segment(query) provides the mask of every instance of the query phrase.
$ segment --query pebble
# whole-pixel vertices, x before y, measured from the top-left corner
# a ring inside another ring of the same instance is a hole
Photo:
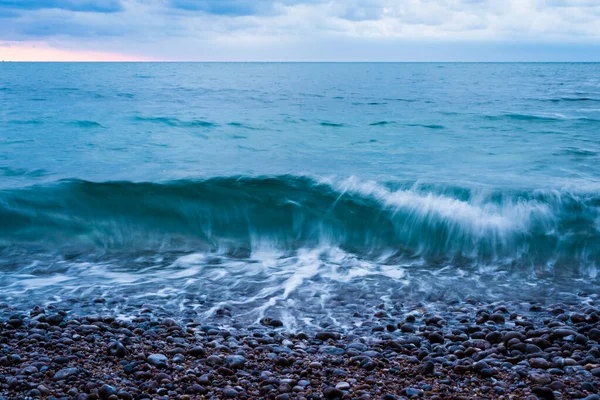
[[[206,350],[201,346],[196,346],[194,347],[188,351],[188,354],[195,357],[202,357],[206,354]]]
[[[323,394],[326,399],[340,399],[342,398],[344,394],[341,390],[334,387],[328,387],[323,390]]]
[[[223,360],[219,356],[215,355],[212,355],[206,358],[206,364],[211,366],[215,366],[223,364]]]
[[[99,396],[100,394],[101,399],[107,399],[111,396],[115,395],[115,397],[118,393],[118,392],[115,388],[107,384],[103,384],[98,391]]]
[[[237,355],[226,356],[226,361],[227,365],[231,368],[238,369],[242,368],[245,364],[246,360],[243,356]]]
[[[168,364],[168,359],[165,355],[161,354],[151,354],[151,355],[147,357],[147,361],[151,364],[158,367],[164,367]]]
[[[222,393],[225,398],[236,398],[238,397],[238,393],[234,388],[230,387],[225,387],[227,388],[224,388]]]
[[[552,380],[551,376],[548,374],[543,373],[531,372],[528,376],[530,380],[534,383],[539,384],[549,384]]]
[[[53,379],[56,381],[67,379],[69,377],[77,374],[78,372],[78,368],[65,368],[60,370],[54,375]]]
[[[115,342],[110,345],[109,349],[109,353],[113,356],[115,357],[122,358],[127,354],[127,352],[124,346],[121,342]]]
[[[533,368],[548,369],[552,367],[552,363],[542,358],[532,358],[528,360],[530,364]]]
[[[543,387],[534,387],[532,390],[534,394],[536,394],[539,398],[547,400],[551,400],[555,399],[555,397],[554,393],[551,388]]]
[[[330,340],[340,340],[342,335],[336,332],[320,332],[315,335],[316,339],[324,341]]]
[[[410,398],[415,397],[420,397],[424,396],[424,392],[421,390],[414,388],[406,388],[401,391],[401,393],[402,395]]]

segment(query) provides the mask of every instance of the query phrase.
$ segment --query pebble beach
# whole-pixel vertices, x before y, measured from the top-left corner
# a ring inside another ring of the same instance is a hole
[[[263,318],[260,323],[244,327],[228,328],[169,318],[147,305],[126,320],[109,314],[73,315],[57,306],[36,307],[28,312],[15,312],[4,304],[0,336],[0,398],[5,399],[167,399],[407,399],[411,398],[450,399],[492,398],[497,399],[599,399],[600,379],[600,309],[593,305],[580,308],[558,304],[543,306],[532,304],[465,304],[451,310],[432,312],[425,307],[388,309],[382,304],[374,315],[356,316],[365,322],[354,330],[343,332],[333,329],[288,333],[277,319]]]

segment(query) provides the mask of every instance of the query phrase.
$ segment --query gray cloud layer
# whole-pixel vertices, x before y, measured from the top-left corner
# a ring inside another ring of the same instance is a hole
[[[542,48],[554,46],[564,54],[569,54],[569,45],[581,55],[581,47],[590,49],[600,43],[600,1],[593,0],[235,0],[0,0],[0,40],[24,41],[43,40],[64,48],[119,52],[162,59],[347,59],[405,59],[410,57],[398,49],[410,49],[412,55],[420,48],[431,48],[431,58],[436,59],[447,48],[482,49],[481,44],[505,50],[526,59],[528,53],[517,50],[535,44]],[[372,54],[372,49],[379,49],[380,53]]]
[[[119,0],[0,0],[0,9],[25,10],[56,9],[60,9],[72,11],[85,12],[110,13],[124,10],[121,3]]]

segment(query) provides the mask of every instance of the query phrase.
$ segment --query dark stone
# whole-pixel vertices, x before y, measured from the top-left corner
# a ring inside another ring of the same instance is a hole
[[[552,380],[551,376],[549,374],[543,373],[530,372],[527,377],[533,382],[539,384],[549,384]]]
[[[63,323],[64,317],[60,314],[56,314],[49,316],[46,318],[46,322],[52,325],[59,325],[62,321]]]
[[[552,367],[552,363],[540,357],[535,357],[537,358],[533,358],[529,359],[529,364],[534,368],[544,369],[548,369]]]
[[[65,368],[60,370],[54,375],[53,380],[57,381],[62,380],[69,378],[69,377],[77,374],[79,370],[77,369],[79,368]]]
[[[545,387],[538,387],[540,386],[532,388],[533,393],[537,395],[539,398],[547,400],[551,400],[555,399],[555,396],[551,388]]]
[[[315,339],[323,341],[326,341],[330,339],[335,340],[340,340],[342,335],[336,332],[320,332],[315,335]]]
[[[423,366],[423,373],[427,375],[430,375],[434,373],[435,368],[435,364],[431,361],[430,360],[426,362],[425,363]]]
[[[188,354],[195,357],[202,357],[206,354],[206,350],[201,346],[196,346],[194,347],[188,351]]]
[[[480,372],[479,370],[479,375],[483,377],[484,378],[490,378],[494,376],[494,372],[492,369],[488,368],[483,368]]]
[[[166,318],[161,321],[161,325],[168,327],[171,327],[178,326],[177,322],[174,319],[170,318]]]
[[[242,368],[245,364],[246,360],[243,356],[239,355],[232,355],[226,357],[226,362],[229,367],[234,369],[238,369]]]
[[[58,356],[54,358],[53,359],[52,361],[57,364],[68,364],[70,360],[68,359],[70,358],[62,356]]]
[[[109,385],[105,384],[98,390],[98,393],[101,399],[107,399],[111,396],[115,395],[115,397],[118,393],[118,392],[115,388]]]
[[[429,335],[428,339],[430,343],[435,344],[442,344],[444,343],[444,339],[443,336],[437,333],[433,333]]]
[[[222,376],[231,376],[235,374],[235,372],[229,368],[221,367],[217,369],[217,372]]]
[[[499,332],[494,332],[491,332],[485,336],[485,340],[493,344],[501,343],[503,340],[503,335]]]
[[[109,350],[109,354],[113,356],[113,357],[124,358],[127,353],[126,349],[125,348],[121,342],[114,342],[110,345]]]
[[[325,398],[330,399],[341,399],[344,395],[342,391],[333,387],[328,387],[324,389],[323,394]]]
[[[585,315],[577,313],[574,313],[570,315],[571,321],[575,324],[581,323],[586,321],[586,319]]]
[[[12,326],[14,328],[19,328],[23,325],[23,321],[20,319],[9,319],[8,322],[8,324]]]
[[[528,354],[534,354],[541,353],[542,351],[542,349],[538,346],[531,344],[526,344],[526,348],[525,349]]]
[[[489,368],[489,365],[484,361],[480,361],[474,364],[473,365],[473,370],[477,373],[486,368]]]
[[[10,361],[15,364],[18,364],[22,362],[22,359],[20,355],[18,354],[11,354],[10,357]]]
[[[201,394],[203,395],[208,393],[208,390],[204,387],[198,384],[193,384],[190,389],[192,393],[197,394]]]
[[[262,325],[274,327],[281,327],[283,326],[283,322],[277,319],[274,319],[266,317],[260,320],[260,322]]]
[[[210,355],[206,360],[206,364],[212,366],[220,365],[223,364],[223,361],[219,356],[215,355]]]
[[[132,400],[133,398],[131,394],[128,392],[123,390],[118,392],[117,397],[122,400]]]
[[[425,393],[421,390],[413,388],[404,388],[406,389],[402,389],[401,394],[402,395],[410,398],[413,397],[422,397],[424,394]]]
[[[222,392],[224,397],[227,398],[236,398],[238,395],[238,393],[234,388],[230,387],[225,387]]]
[[[505,321],[505,316],[499,313],[495,313],[491,315],[489,319],[497,324],[503,324]]]

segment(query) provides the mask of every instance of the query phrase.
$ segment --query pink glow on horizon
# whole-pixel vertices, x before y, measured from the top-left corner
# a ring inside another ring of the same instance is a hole
[[[115,53],[103,52],[68,50],[54,48],[43,42],[8,42],[0,41],[0,61],[12,61],[16,62],[20,61],[59,62],[99,62],[152,61],[152,60],[145,58]]]

